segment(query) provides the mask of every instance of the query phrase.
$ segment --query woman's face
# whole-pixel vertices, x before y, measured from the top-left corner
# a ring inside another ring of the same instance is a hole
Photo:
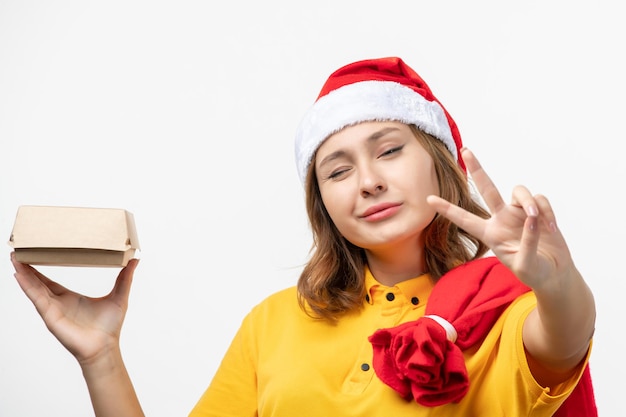
[[[433,159],[417,140],[407,125],[397,122],[364,122],[344,129],[329,137],[318,149],[314,163],[318,182],[323,202],[332,220],[342,235],[354,245],[370,250],[391,248],[395,245],[409,243],[415,245],[424,229],[433,219],[435,212],[426,202],[426,197],[431,194],[440,195]]]

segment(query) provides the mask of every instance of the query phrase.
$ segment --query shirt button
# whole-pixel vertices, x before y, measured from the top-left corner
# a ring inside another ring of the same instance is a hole
[[[387,293],[386,295],[386,299],[389,301],[393,301],[395,298],[394,294],[392,293]]]
[[[361,366],[361,370],[364,371],[368,371],[370,368],[369,364],[365,363],[364,362]]]
[[[412,296],[411,301],[413,305],[417,305],[419,304],[419,300],[418,297],[413,297]]]

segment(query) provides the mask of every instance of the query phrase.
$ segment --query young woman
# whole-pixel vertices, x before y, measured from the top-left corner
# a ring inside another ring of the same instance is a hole
[[[296,286],[272,295],[251,310],[243,322],[208,389],[191,412],[191,416],[500,416],[597,415],[588,367],[595,316],[594,297],[575,266],[548,200],[519,185],[507,205],[472,153],[463,147],[456,124],[422,79],[398,57],[354,62],[332,73],[314,104],[304,117],[296,135],[296,160],[300,177],[306,189],[307,207],[316,247]],[[109,297],[91,301],[56,284],[31,267],[13,261],[17,280],[53,333],[78,360],[85,376],[97,416],[141,416],[142,412],[120,354],[119,338],[136,260],[123,269]],[[485,210],[470,186],[471,178],[489,210]],[[484,256],[489,249],[496,256]]]

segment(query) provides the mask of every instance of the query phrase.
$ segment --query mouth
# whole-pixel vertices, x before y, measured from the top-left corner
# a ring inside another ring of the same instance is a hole
[[[368,208],[360,217],[362,219],[368,221],[377,221],[385,219],[395,214],[401,207],[401,203],[382,203]]]

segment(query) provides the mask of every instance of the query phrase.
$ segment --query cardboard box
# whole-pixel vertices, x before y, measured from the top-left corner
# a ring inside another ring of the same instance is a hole
[[[133,214],[123,209],[43,206],[19,206],[12,233],[8,242],[14,249],[17,261],[33,265],[112,267],[125,267],[129,260],[134,257],[136,250],[140,249]]]

